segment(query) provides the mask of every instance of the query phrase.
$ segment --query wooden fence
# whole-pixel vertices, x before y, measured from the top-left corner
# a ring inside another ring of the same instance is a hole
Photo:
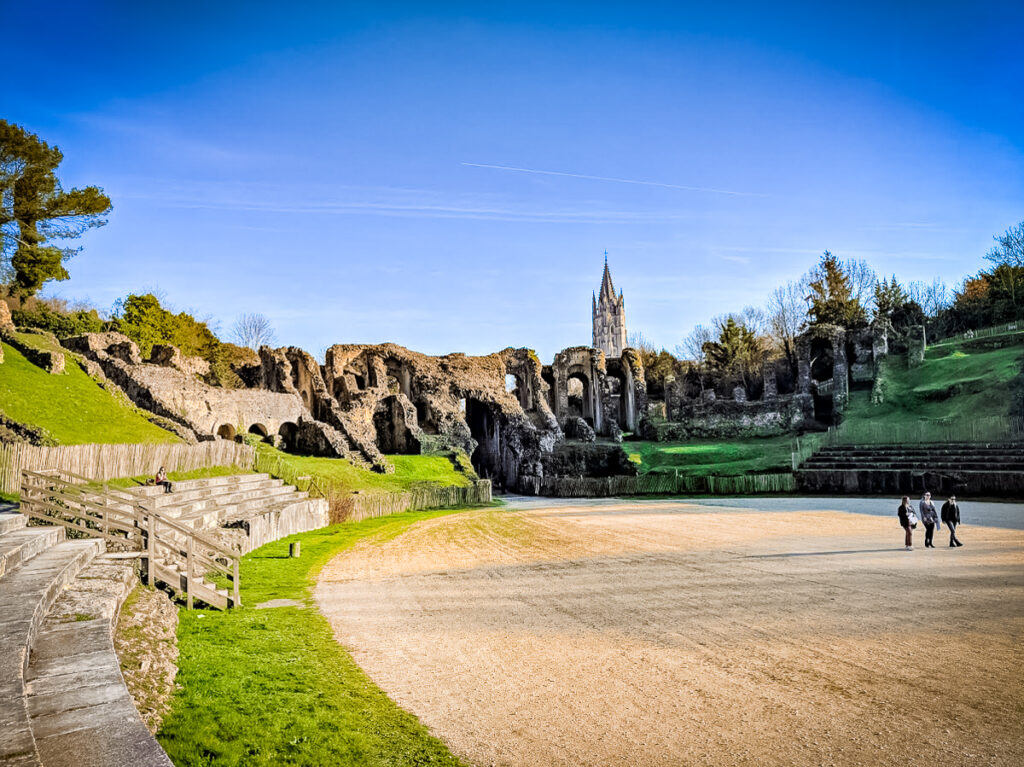
[[[779,473],[725,477],[703,476],[682,476],[666,473],[649,473],[636,476],[620,476],[604,478],[545,478],[541,484],[541,495],[547,496],[580,498],[640,495],[737,495],[783,493],[794,492],[797,488],[794,476],[789,473]]]
[[[490,480],[478,480],[468,487],[452,486],[423,486],[399,493],[355,493],[331,499],[333,521],[355,521],[409,511],[490,504],[492,500],[492,488]]]
[[[91,480],[106,480],[115,478],[154,474],[161,465],[169,472],[193,470],[211,466],[238,466],[248,469],[254,464],[254,449],[247,445],[225,440],[214,440],[193,445],[179,444],[95,444],[43,447],[22,443],[0,444],[0,493],[19,493],[22,470],[37,471],[56,470],[85,477]]]
[[[997,336],[1007,334],[1024,333],[1024,321],[1016,321],[1001,325],[969,331],[940,339],[931,344],[928,344],[929,347],[952,343],[979,338],[983,338]]]
[[[1024,418],[1007,416],[994,416],[982,418],[935,421],[920,421],[903,424],[895,424],[880,420],[876,422],[848,422],[829,429],[823,442],[828,445],[871,444],[898,444],[917,445],[946,442],[977,443],[1011,442],[1024,440]]]

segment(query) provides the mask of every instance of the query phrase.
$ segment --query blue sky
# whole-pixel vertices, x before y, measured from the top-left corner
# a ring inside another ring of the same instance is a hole
[[[806,271],[824,248],[908,280],[942,278],[951,283],[980,268],[992,237],[1024,218],[1024,16],[1020,3],[795,4],[769,10],[757,4],[507,5],[183,4],[52,3],[42,24],[27,4],[4,3],[5,26],[26,32],[6,37],[0,60],[9,77],[0,96],[0,113],[62,148],[64,184],[104,186],[116,206],[108,225],[83,237],[84,251],[68,265],[73,278],[48,292],[107,305],[129,292],[158,287],[170,305],[212,318],[225,331],[240,312],[263,312],[274,322],[280,342],[317,351],[332,343],[393,341],[429,353],[487,353],[509,345],[534,347],[546,360],[562,347],[590,342],[590,295],[599,285],[604,249],[625,297],[628,327],[671,349],[698,322],[763,301],[773,287]]]

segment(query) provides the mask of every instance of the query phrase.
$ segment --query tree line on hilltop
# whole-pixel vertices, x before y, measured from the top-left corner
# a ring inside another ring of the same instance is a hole
[[[664,382],[667,377],[690,376],[698,386],[727,389],[739,385],[754,395],[765,364],[778,360],[793,379],[797,368],[796,339],[803,333],[834,326],[855,330],[883,320],[891,326],[890,342],[898,351],[907,328],[914,325],[924,325],[928,339],[942,338],[990,326],[1024,320],[1024,220],[993,239],[996,243],[984,257],[987,266],[951,291],[943,281],[900,283],[895,276],[878,276],[865,260],[841,260],[827,250],[812,270],[772,291],[764,308],[751,306],[712,318],[709,324],[699,324],[672,352],[654,347],[641,333],[630,334],[629,345],[641,351],[650,394],[656,398],[664,396]]]

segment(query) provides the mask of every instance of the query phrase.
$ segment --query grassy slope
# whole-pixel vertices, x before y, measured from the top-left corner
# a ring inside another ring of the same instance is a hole
[[[750,473],[788,471],[791,466],[792,437],[787,436],[725,441],[695,440],[686,443],[628,442],[622,444],[632,460],[640,464],[640,472],[672,472],[678,470],[680,475],[701,475],[732,476]]]
[[[398,492],[406,490],[415,483],[429,481],[444,485],[468,486],[469,480],[466,475],[456,470],[450,457],[438,455],[391,455],[386,457],[395,467],[394,474],[380,474],[354,466],[345,459],[297,456],[282,452],[262,444],[258,449],[279,457],[300,474],[321,477],[329,483],[349,491],[364,490],[383,492]]]
[[[903,360],[888,360],[883,370],[886,386],[884,404],[872,406],[869,392],[853,392],[847,412],[847,422],[868,419],[876,422],[905,423],[928,419],[970,419],[1007,415],[1011,400],[1010,384],[1020,374],[1024,345],[1020,344],[992,350],[973,348],[971,341],[939,345],[927,349],[924,362],[920,367],[908,369]]]
[[[107,443],[155,443],[180,441],[177,436],[149,422],[132,407],[120,401],[103,389],[70,359],[64,375],[52,375],[32,364],[19,351],[4,343],[4,362],[0,364],[0,410],[13,420],[46,429],[55,440],[62,444]],[[41,336],[24,335],[25,340],[37,345],[46,343]]]
[[[327,620],[310,604],[312,587],[321,568],[334,555],[367,537],[392,538],[414,522],[451,511],[409,513],[337,526],[293,536],[264,546],[242,559],[241,576],[243,609],[227,612],[181,610],[178,637],[180,653],[177,695],[157,737],[176,765],[390,765],[457,765],[461,763],[410,714],[402,710],[375,686],[334,639]],[[296,599],[305,606],[254,610],[253,606],[274,598]],[[302,541],[302,558],[290,559],[287,554],[289,542]]]
[[[188,471],[176,472],[168,472],[168,478],[171,482],[194,479],[200,479],[223,476],[230,476],[254,473],[252,469],[235,466],[212,466]],[[147,480],[153,479],[153,475],[142,475],[134,477],[120,478],[108,480],[103,483],[115,487],[128,488],[146,484]]]

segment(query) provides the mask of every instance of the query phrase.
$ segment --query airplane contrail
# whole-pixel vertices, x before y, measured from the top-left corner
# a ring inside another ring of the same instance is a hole
[[[703,192],[736,196],[766,196],[758,193],[736,191],[702,187],[673,184],[653,181],[600,176],[557,171],[525,168],[482,163],[460,162],[465,166],[509,171],[541,175],[547,175],[626,184],[651,186],[670,189]]]

